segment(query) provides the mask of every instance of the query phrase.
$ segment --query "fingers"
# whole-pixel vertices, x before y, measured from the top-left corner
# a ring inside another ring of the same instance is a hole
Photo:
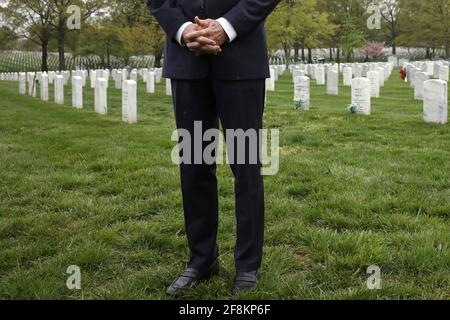
[[[221,50],[220,46],[216,45],[203,44],[196,42],[192,42],[186,45],[191,51],[197,51],[202,50],[205,48],[208,50],[214,49],[214,51],[220,52]]]
[[[210,24],[215,20],[210,19],[206,19],[204,20],[200,19],[197,15],[195,18],[195,23],[199,26],[203,28],[206,28],[210,26]]]
[[[216,42],[208,38],[202,37],[198,37],[200,38],[197,38],[193,41],[187,43],[187,47],[190,49],[197,49],[203,46],[215,46],[217,45]]]
[[[219,47],[221,46],[213,45],[215,46],[207,45],[205,46],[192,46],[189,50],[197,55],[216,55],[218,54],[223,50]]]
[[[211,30],[205,29],[201,29],[203,30],[199,30],[191,32],[186,35],[186,38],[192,40],[190,41],[194,41],[197,38],[201,37],[205,37],[208,38],[210,31]]]

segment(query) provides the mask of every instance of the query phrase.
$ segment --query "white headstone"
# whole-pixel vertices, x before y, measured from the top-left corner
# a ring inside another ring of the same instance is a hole
[[[379,74],[379,79],[380,87],[384,87],[385,77],[385,69],[383,67],[379,67],[374,71],[377,71]]]
[[[155,68],[155,79],[157,84],[161,83],[162,75],[162,68]]]
[[[416,87],[415,86],[416,79],[416,75],[421,72],[421,70],[412,66],[413,67],[408,68],[408,71],[407,71],[409,75],[408,77],[411,89],[412,88]]]
[[[388,58],[388,62],[392,64],[394,68],[398,67],[398,58],[395,56],[389,56]]]
[[[327,94],[330,95],[338,95],[339,93],[339,75],[337,71],[333,69],[329,69],[327,73]]]
[[[90,73],[90,84],[92,89],[96,88],[95,87],[95,82],[97,81],[95,81],[97,77],[97,71],[95,70],[91,70]]]
[[[146,89],[147,93],[155,93],[155,73],[152,71],[147,71],[146,76]]]
[[[56,75],[54,71],[49,71],[48,74],[49,84],[53,84],[54,80]]]
[[[427,72],[429,76],[433,76],[434,72],[434,65],[433,61],[428,61],[426,62],[427,66]]]
[[[100,78],[96,78],[95,91],[95,112],[102,115],[107,114],[107,88],[106,79]]]
[[[310,106],[310,80],[308,77],[304,76],[300,76],[295,79],[294,83],[294,101],[295,107],[296,109],[305,110],[309,110]]]
[[[347,66],[343,68],[343,85],[346,86],[351,86],[352,82],[353,72],[351,67]]]
[[[26,84],[27,80],[26,77],[26,73],[20,73],[19,76],[19,94],[25,95],[26,93]]]
[[[409,59],[405,59],[403,58],[399,60],[399,66],[403,68],[404,67],[409,63]]]
[[[122,118],[123,122],[132,124],[137,122],[137,99],[136,101],[137,87],[135,80],[127,80],[123,82],[122,95]]]
[[[117,89],[121,89],[122,87],[123,78],[122,77],[122,73],[121,71],[117,71],[116,74],[116,76],[114,80],[115,80],[115,88]]]
[[[299,69],[293,69],[293,73],[292,71],[293,77],[294,82],[296,78],[297,79],[299,77],[305,76],[305,75],[304,71],[303,71]]]
[[[136,82],[137,84],[138,80],[138,74],[136,70],[133,70],[130,74],[130,80],[132,80]]]
[[[69,80],[70,80],[71,74],[71,72],[69,71],[62,71],[63,80],[63,84],[66,85],[67,85]]]
[[[379,79],[380,75],[378,71],[369,71],[367,75],[371,83],[371,97],[378,98],[380,97],[380,83]]]
[[[121,70],[122,82],[128,79],[128,71],[127,69],[123,69]]]
[[[441,65],[439,63],[435,62],[433,65],[433,76],[434,78],[438,78],[439,79]]]
[[[83,88],[82,84],[83,82],[82,77],[78,76],[74,76],[73,78],[72,76],[72,104],[73,108],[80,109],[84,108],[83,107]]]
[[[423,115],[425,123],[433,123],[444,124],[448,122],[448,86],[447,82],[440,80],[427,80],[424,84],[424,108]]]
[[[419,72],[415,74],[414,79],[414,96],[416,100],[423,100],[424,94],[424,85],[425,81],[429,80],[429,77],[427,73],[421,72]]]
[[[33,97],[36,97],[36,74],[34,73],[27,73],[28,87],[28,94]]]
[[[109,70],[101,70],[99,71],[100,76],[98,74],[97,77],[102,77],[101,78],[105,79],[106,83],[106,88],[110,87],[109,86],[109,80],[110,74]]]
[[[352,80],[352,102],[353,112],[358,114],[371,115],[371,81],[366,78],[356,78]]]
[[[326,83],[325,72],[325,68],[322,66],[318,66],[320,67],[316,67],[315,72],[316,77],[316,81],[317,85],[325,85]]]
[[[64,104],[64,76],[62,75],[58,75],[55,77],[54,84],[54,94],[55,102],[58,104]]]
[[[86,85],[87,71],[85,70],[81,70],[82,86],[85,87]]]
[[[448,82],[449,80],[449,66],[443,65],[440,69],[439,79]]]
[[[172,96],[172,93],[171,80],[167,78],[166,81],[166,95],[168,96]]]
[[[40,86],[40,96],[41,100],[46,101],[50,100],[49,99],[48,88],[49,83],[47,74],[43,74],[41,75]]]
[[[362,66],[358,64],[356,65],[354,65],[353,70],[354,76],[355,78],[359,78],[362,77]]]
[[[270,77],[266,82],[266,89],[269,91],[275,91],[275,81],[276,73],[275,69],[271,67],[270,70]]]

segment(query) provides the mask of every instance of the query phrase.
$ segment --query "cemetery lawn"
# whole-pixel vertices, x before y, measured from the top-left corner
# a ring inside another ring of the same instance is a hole
[[[281,128],[281,167],[278,175],[266,178],[266,236],[263,274],[257,291],[241,297],[252,299],[450,299],[450,125],[429,125],[422,122],[422,103],[413,100],[413,90],[399,80],[397,69],[392,76],[381,91],[382,98],[373,100],[373,114],[369,117],[352,115],[345,108],[350,102],[350,88],[340,87],[340,97],[325,96],[326,86],[319,87],[312,81],[312,110],[306,113],[293,110],[291,77],[286,73],[277,84],[277,92],[269,93],[265,121],[266,128]],[[141,82],[138,89],[139,124],[131,125],[121,124],[121,97],[111,81],[108,93],[109,114],[101,117],[93,112],[93,90],[85,87],[84,110],[72,110],[70,91],[66,88],[65,107],[18,94],[18,83],[0,82],[0,299],[166,299],[165,288],[182,270],[187,259],[178,170],[170,161],[173,144],[170,139],[174,124],[171,100],[164,95],[164,84],[158,85],[156,95],[147,95]],[[229,299],[234,272],[233,255],[235,226],[233,184],[230,170],[223,165],[219,170],[221,203],[219,239],[222,269],[219,276],[191,291],[183,298],[192,299]],[[82,272],[82,291],[71,291],[66,287],[67,267],[78,264]],[[372,265],[381,267],[382,290],[367,290],[367,268]]]

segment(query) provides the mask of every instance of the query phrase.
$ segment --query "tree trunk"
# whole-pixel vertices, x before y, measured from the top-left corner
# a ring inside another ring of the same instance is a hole
[[[302,54],[301,52],[302,56],[302,62],[306,61],[305,60],[305,47],[302,47]]]
[[[61,19],[58,28],[57,37],[58,45],[59,65],[59,70],[61,71],[65,70],[65,35],[64,24],[63,19]]]
[[[424,58],[429,59],[431,60],[431,55],[430,48],[427,47],[426,50],[426,57]]]
[[[291,48],[287,45],[283,45],[283,47],[285,55],[285,60],[286,58],[285,63],[287,68],[289,67],[290,61],[290,52],[291,54],[290,50]]]
[[[299,54],[300,46],[297,42],[294,46],[294,60],[295,64],[297,62],[299,58]]]
[[[44,40],[42,44],[42,58],[41,71],[46,72],[48,72],[48,40]]]
[[[395,24],[393,22],[392,25],[392,30],[391,34],[392,42],[392,54],[395,55],[396,55],[397,51],[396,40],[396,33],[397,33]]]
[[[112,69],[111,66],[111,59],[110,48],[108,44],[106,51],[106,57],[107,63],[106,61],[107,67],[108,69]]]
[[[329,50],[330,62],[333,61],[333,48],[330,47]]]
[[[339,47],[337,48],[336,59],[338,64],[340,64],[340,48]]]
[[[312,49],[308,47],[308,63],[312,63]]]
[[[155,54],[155,60],[154,65],[155,63],[155,68],[159,68],[161,67],[162,51],[156,51]]]

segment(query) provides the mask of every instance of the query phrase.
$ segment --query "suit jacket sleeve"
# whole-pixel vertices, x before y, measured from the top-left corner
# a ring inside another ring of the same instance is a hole
[[[179,28],[186,22],[190,21],[184,14],[180,8],[176,5],[174,0],[147,0],[147,5],[150,11],[154,16],[165,32],[168,38],[173,40]]]
[[[238,36],[242,36],[251,31],[264,21],[269,14],[273,11],[280,1],[281,0],[240,0],[239,3],[223,16],[226,20],[230,22],[235,29]]]

